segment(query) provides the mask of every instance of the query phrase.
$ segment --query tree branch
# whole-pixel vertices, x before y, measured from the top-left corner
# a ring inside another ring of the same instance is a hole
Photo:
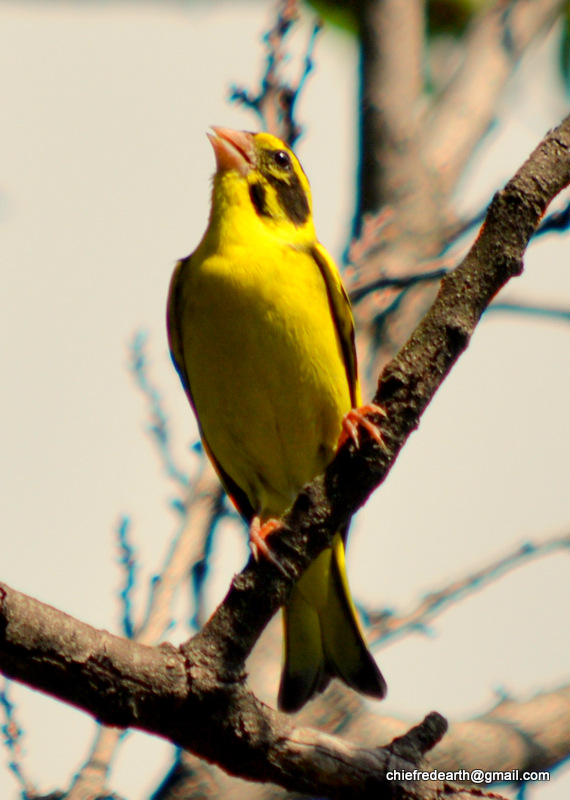
[[[496,705],[473,719],[452,723],[444,737],[426,758],[426,764],[439,770],[480,769],[484,771],[519,770],[520,774],[527,770],[547,770],[561,764],[570,754],[570,684],[552,690],[539,693],[525,701],[503,696]],[[343,729],[343,735],[360,744],[386,742],[406,731],[407,724],[400,719],[381,716],[364,707],[350,717]],[[336,718],[343,716],[340,710]]]
[[[295,107],[304,84],[313,67],[312,53],[316,37],[321,29],[321,22],[317,19],[314,24],[312,33],[305,54],[302,72],[296,84],[291,85],[283,75],[283,66],[287,56],[285,39],[300,16],[298,0],[279,0],[276,22],[263,37],[266,50],[266,66],[258,93],[254,94],[244,89],[233,86],[230,92],[230,100],[241,104],[252,110],[258,117],[264,130],[280,138],[292,147],[302,132],[302,128],[295,119]]]
[[[397,614],[374,610],[367,612],[368,624],[367,628],[368,638],[374,649],[387,643],[397,636],[399,637],[426,629],[432,619],[440,614],[452,604],[472,593],[481,589],[527,561],[550,554],[570,550],[570,532],[538,542],[526,542],[504,556],[469,574],[425,595],[415,607],[407,613]]]
[[[485,772],[518,770],[520,777],[526,771],[551,769],[560,765],[570,755],[570,686],[566,685],[555,690],[541,693],[526,700],[503,698],[493,708],[472,719],[451,724],[445,736],[426,758],[426,768],[445,772],[478,769]],[[403,720],[379,715],[339,683],[333,683],[327,692],[299,715],[298,724],[311,717],[311,724],[317,724],[331,733],[340,733],[360,746],[386,742],[405,733],[408,726]],[[285,795],[281,790],[268,786],[265,790],[224,774],[217,768],[206,765],[188,752],[182,750],[173,768],[152,800],[177,800],[182,797],[189,797],[200,788],[203,795],[244,800],[281,800]],[[204,785],[212,790],[207,795]]]
[[[362,175],[363,180],[375,174],[382,188],[376,192],[377,201],[390,202],[391,206],[363,205],[379,215],[377,227],[383,229],[380,249],[356,274],[354,289],[358,290],[382,277],[396,278],[433,269],[429,260],[440,257],[458,225],[451,201],[451,195],[468,160],[496,115],[497,104],[506,83],[524,51],[550,27],[560,13],[563,0],[495,2],[476,17],[459,46],[463,61],[436,102],[425,92],[414,104],[398,76],[409,71],[406,56],[412,22],[397,28],[393,22],[399,18],[387,12],[396,4],[382,0],[363,0],[361,14],[370,11],[364,35],[372,42],[362,77],[363,115],[376,116],[376,127],[367,123],[368,136],[360,143],[369,153]],[[404,289],[392,288],[368,294],[353,308],[359,334],[357,342],[362,384],[365,388],[400,348],[433,301],[436,292],[433,284],[422,282]],[[391,135],[385,166],[373,169],[374,152],[382,150],[382,124]],[[392,85],[411,102],[400,116],[393,112],[400,107],[393,98]],[[400,180],[394,191],[384,191],[385,180],[389,175]],[[385,107],[369,106],[373,99],[381,96]],[[418,76],[414,55],[410,72]],[[410,17],[415,20],[417,5],[414,1]],[[404,122],[407,114],[408,126],[403,128],[393,122]],[[399,162],[398,153],[407,157],[407,162]],[[374,23],[383,22],[381,31]],[[387,211],[393,213],[386,222]]]
[[[466,34],[465,53],[461,66],[442,95],[426,128],[423,153],[443,194],[447,197],[453,191],[466,164],[494,119],[498,101],[515,65],[528,47],[540,34],[544,34],[559,16],[565,0],[542,0],[538,3],[519,0],[506,4],[501,0],[497,0],[473,21]]]
[[[417,130],[421,115],[424,80],[423,67],[425,37],[424,0],[410,0],[404,4],[396,0],[365,0],[356,4],[361,44],[361,115],[360,150],[361,156],[357,218],[384,205],[392,206],[424,193],[423,183],[428,177],[420,159]]]
[[[308,728],[295,727],[291,718],[262,706],[239,680],[225,684],[201,662],[189,662],[180,651],[170,646],[151,648],[94,629],[50,607],[0,584],[0,617],[2,670],[7,674],[70,703],[101,718],[106,724],[135,727],[164,737],[206,759],[216,761],[231,773],[262,782],[271,781],[294,791],[318,792],[332,798],[365,797],[433,800],[440,796],[470,797],[470,792],[441,785],[417,784],[405,779],[387,783],[386,770],[410,771],[418,767],[425,753],[441,738],[447,727],[442,717],[434,713],[386,748],[363,748]]]
[[[291,718],[265,707],[245,687],[244,662],[264,626],[288,596],[296,578],[383,479],[446,374],[466,347],[480,316],[496,292],[513,276],[521,273],[524,250],[550,200],[570,181],[570,117],[548,135],[521,169],[492,202],[482,232],[460,268],[444,278],[435,303],[403,349],[383,373],[376,399],[388,411],[382,423],[387,450],[366,439],[357,452],[351,444],[341,449],[325,473],[305,488],[284,521],[290,531],[274,543],[290,576],[285,577],[269,563],[257,565],[252,560],[234,580],[226,598],[201,632],[179,649],[166,645],[154,649],[98,630],[0,585],[0,663],[5,674],[80,707],[111,725],[132,726],[160,735],[237,775],[260,781],[271,781],[291,790],[316,793],[330,797],[431,798],[452,794],[467,797],[471,790],[430,783],[387,782],[386,769],[410,769],[442,737],[446,726],[440,715],[431,715],[402,742],[385,748],[362,748],[307,728],[296,728]]]

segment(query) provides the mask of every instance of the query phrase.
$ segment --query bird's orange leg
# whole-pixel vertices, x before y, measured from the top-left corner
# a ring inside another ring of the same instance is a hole
[[[257,514],[252,520],[249,531],[249,545],[255,560],[259,562],[259,556],[261,555],[272,563],[287,577],[288,573],[275,555],[266,541],[267,537],[279,530],[284,530],[285,526],[282,522],[276,519],[270,519],[262,524],[260,518]]]
[[[382,407],[372,404],[368,404],[356,409],[352,409],[344,415],[342,422],[342,428],[337,447],[339,448],[350,438],[358,448],[360,444],[358,426],[364,427],[371,437],[386,451],[386,446],[379,426],[370,421],[365,415],[370,414],[376,414],[385,417],[386,413]]]

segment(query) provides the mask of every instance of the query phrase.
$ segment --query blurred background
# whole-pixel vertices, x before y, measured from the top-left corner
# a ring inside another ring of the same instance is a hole
[[[131,345],[143,333],[146,373],[158,389],[169,424],[168,449],[184,471],[196,476],[201,461],[190,446],[198,436],[193,417],[169,358],[165,329],[165,299],[174,262],[194,249],[206,226],[214,158],[205,133],[211,124],[253,130],[261,127],[251,110],[227,100],[232,84],[256,90],[264,70],[263,34],[275,23],[276,2],[65,2],[0,0],[0,400],[0,580],[94,626],[121,633],[123,609],[118,597],[125,580],[117,530],[125,516],[138,567],[132,597],[136,620],[145,615],[151,578],[161,569],[179,525],[180,486],[169,478],[149,432],[148,397],[136,387]],[[524,275],[507,286],[499,300],[516,304],[517,310],[488,311],[468,349],[435,398],[386,481],[355,520],[347,556],[355,601],[368,609],[413,610],[427,592],[438,591],[522,546],[569,535],[570,427],[567,414],[570,391],[570,239],[558,230],[529,247]],[[445,613],[378,653],[390,691],[381,713],[413,724],[434,708],[458,723],[485,713],[504,696],[523,701],[568,683],[570,652],[570,564],[556,543],[543,557],[530,558],[501,579],[455,603]],[[318,237],[340,263],[353,231],[359,158],[359,41],[350,18],[336,24],[320,6],[326,22],[315,43],[314,68],[300,92],[295,115],[303,130],[295,148],[311,182]],[[544,136],[567,112],[565,3],[561,3],[512,63],[479,138],[446,200],[461,221],[477,215]],[[66,792],[92,746],[95,725],[87,715],[12,683],[6,694],[22,731],[20,768],[39,793]],[[150,798],[172,763],[173,747],[136,731],[127,735],[114,756],[107,790],[130,800]],[[243,528],[231,517],[209,539],[208,579],[202,587],[203,615],[213,609],[248,556]],[[460,53],[455,43],[489,4],[449,3],[448,15],[430,17],[431,92]],[[293,83],[299,79],[317,11],[302,5],[283,69]],[[563,763],[546,783],[526,785],[528,800],[561,800],[570,794],[570,773]],[[183,586],[174,606],[177,620],[168,634],[175,643],[188,635],[187,620],[197,612],[193,593]],[[15,752],[0,748],[0,797],[20,798],[23,783],[8,765]],[[477,230],[470,226],[442,252],[454,264]],[[276,638],[274,690],[281,652]]]

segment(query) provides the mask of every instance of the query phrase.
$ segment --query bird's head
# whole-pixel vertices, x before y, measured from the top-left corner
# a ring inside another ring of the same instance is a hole
[[[310,187],[304,171],[292,150],[279,139],[267,133],[253,133],[212,126],[213,134],[208,134],[215,153],[217,168],[214,178],[213,213],[218,210],[226,215],[239,214],[243,227],[260,224],[293,244],[314,241],[315,237],[312,215],[312,205]]]

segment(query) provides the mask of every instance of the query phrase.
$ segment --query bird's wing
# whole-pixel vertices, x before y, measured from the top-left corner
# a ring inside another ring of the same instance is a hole
[[[350,303],[336,266],[323,246],[317,242],[311,248],[311,254],[317,264],[325,282],[332,316],[340,341],[351,399],[351,404],[354,409],[361,405],[357,371],[354,324]]]
[[[183,339],[181,329],[182,319],[182,283],[185,270],[190,268],[191,255],[178,261],[172,276],[169,291],[167,306],[167,331],[171,355],[174,364],[193,409],[195,409],[185,365],[183,349]]]
[[[223,469],[209,445],[199,421],[192,395],[191,387],[185,361],[182,332],[183,320],[183,287],[186,270],[190,269],[191,255],[178,262],[173,274],[170,285],[167,308],[167,329],[171,356],[197,420],[203,445],[214,466],[227,493],[239,512],[249,523],[252,519],[255,512],[245,493]]]

